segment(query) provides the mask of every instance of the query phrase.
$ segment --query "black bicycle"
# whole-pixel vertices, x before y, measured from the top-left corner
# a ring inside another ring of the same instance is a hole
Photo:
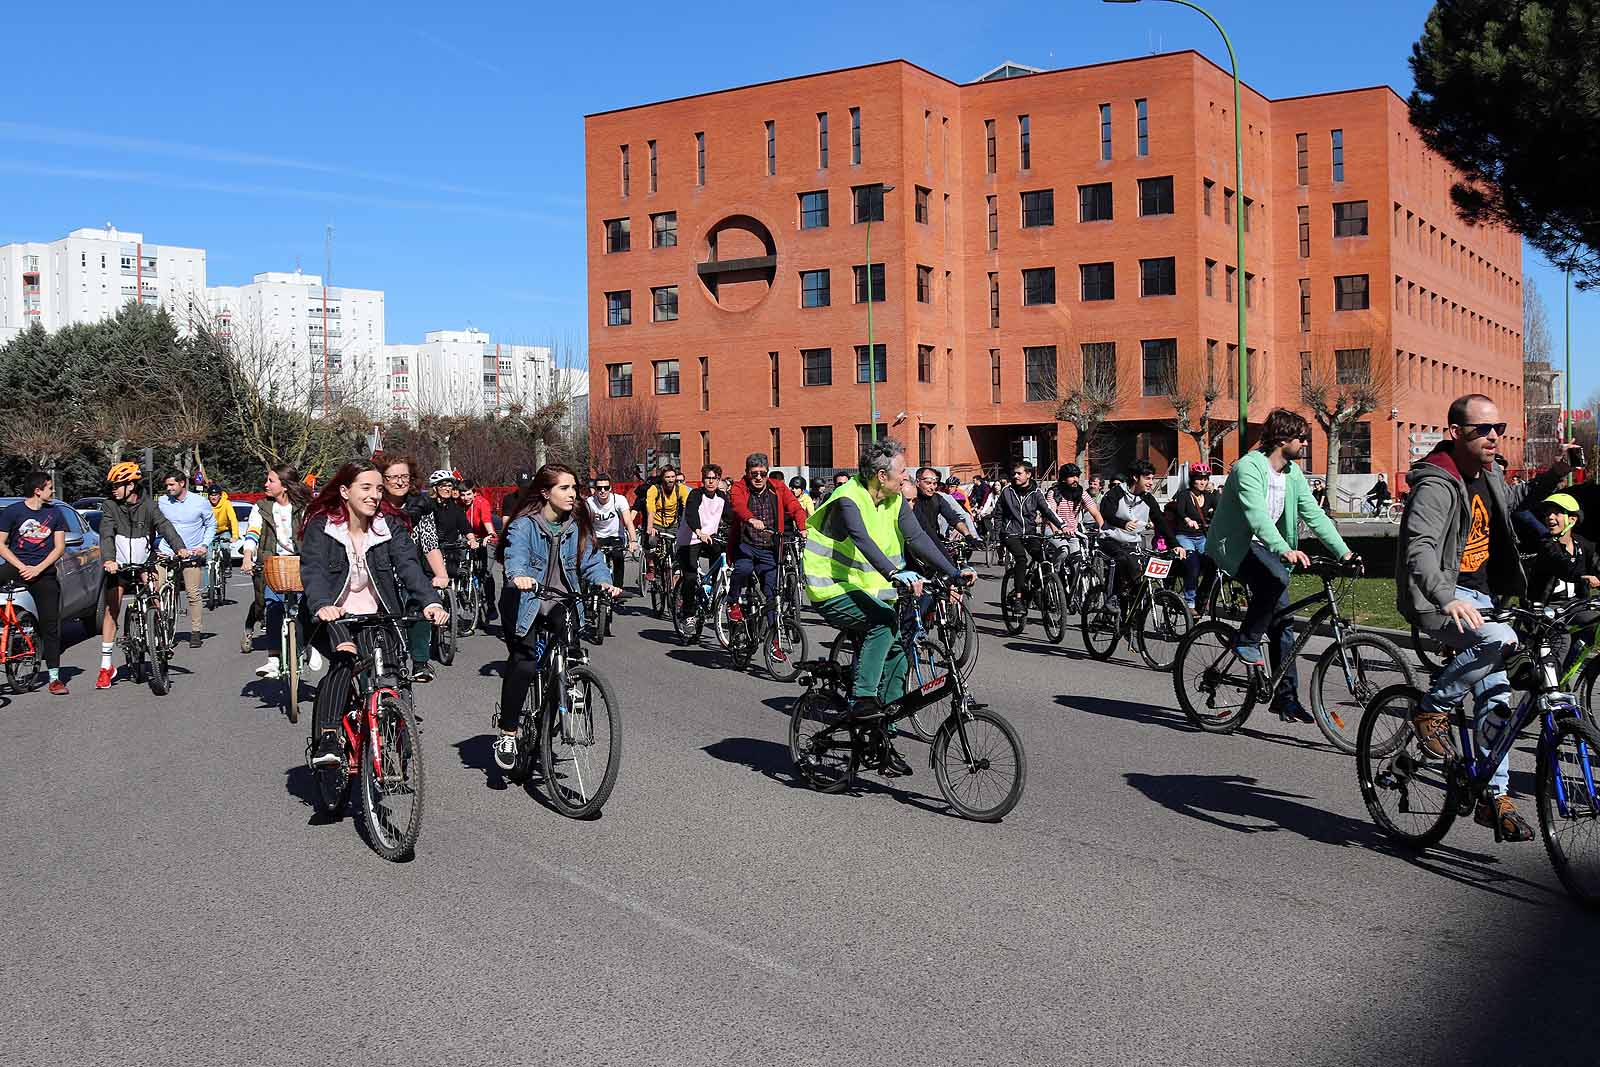
[[[671,532],[657,529],[649,552],[648,589],[652,613],[664,618],[670,616],[672,599],[677,579],[675,542]]]
[[[758,576],[752,574],[741,596],[740,619],[734,620],[720,591],[714,595],[714,618],[720,643],[726,648],[732,665],[739,670],[746,669],[759,648],[768,674],[776,681],[787,682],[794,680],[809,652],[808,638],[789,597],[781,587],[782,573],[780,569],[780,585],[770,603]]]
[[[959,670],[952,668],[952,653],[935,631],[931,633],[932,677],[870,717],[850,714],[853,666],[822,660],[805,662],[799,679],[805,690],[791,713],[789,749],[798,776],[824,794],[848,790],[862,766],[882,767],[888,758],[889,732],[895,723],[943,704],[948,708],[930,741],[930,762],[940,791],[956,813],[973,821],[999,822],[1021,799],[1026,779],[1026,760],[1020,739],[1008,720],[973,699]],[[908,585],[898,584],[902,636],[917,622],[916,598]],[[942,577],[926,579],[927,594],[942,603],[957,583]]]
[[[1173,553],[1135,551],[1133,555],[1143,574],[1137,590],[1121,590],[1121,609],[1113,607],[1103,586],[1091,585],[1085,597],[1080,619],[1080,628],[1086,648],[1092,657],[1100,661],[1110,660],[1123,636],[1151,669],[1167,672],[1173,668],[1179,646],[1195,624],[1193,615],[1182,596],[1165,586],[1172,570]]]
[[[121,637],[125,661],[132,679],[147,682],[155,696],[164,696],[170,692],[169,664],[172,652],[172,630],[165,615],[165,599],[157,588],[160,571],[165,565],[161,559],[154,557],[138,564],[120,564],[115,577],[127,582]],[[172,588],[170,577],[165,588]]]
[[[1022,565],[1021,590],[1013,586],[1012,568],[1008,566],[1001,582],[1000,603],[1003,624],[1007,635],[1014,636],[1021,634],[1027,625],[1030,609],[1037,607],[1046,639],[1052,643],[1060,643],[1065,633],[1065,618],[1063,611],[1066,594],[1055,566],[1049,538],[1037,533],[1022,536],[1023,543],[1031,550],[1028,560]]]
[[[206,586],[204,603],[207,610],[213,610],[226,602],[226,587],[232,572],[231,543],[225,536],[219,535],[212,541],[206,556]]]
[[[622,759],[622,728],[619,703],[608,680],[591,665],[582,644],[579,618],[582,595],[544,589],[540,597],[562,605],[556,632],[546,639],[529,693],[521,712],[517,758],[510,775],[514,781],[528,782],[537,757],[546,796],[558,812],[572,818],[586,818],[598,814],[614,788]]]
[[[441,552],[445,559],[450,580],[449,590],[452,602],[450,617],[456,644],[482,627],[486,623],[487,600],[485,593],[484,566],[479,557],[480,550],[471,548],[462,543],[450,546],[441,546]]]

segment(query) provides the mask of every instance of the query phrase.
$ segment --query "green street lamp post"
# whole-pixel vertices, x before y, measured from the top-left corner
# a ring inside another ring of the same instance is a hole
[[[876,375],[876,358],[873,340],[873,327],[872,320],[874,295],[871,271],[871,228],[873,216],[872,205],[869,200],[866,216],[866,266],[867,340],[869,399],[869,440],[875,444],[877,440]],[[886,195],[894,190],[894,185],[881,185],[878,189],[878,208],[883,209]]]
[[[1238,380],[1238,415],[1237,426],[1240,454],[1245,453],[1249,395],[1249,363],[1246,344],[1247,328],[1246,295],[1248,286],[1245,268],[1244,190],[1242,156],[1242,128],[1240,83],[1236,56],[1229,37],[1219,21],[1205,9],[1187,0],[1158,0],[1189,8],[1201,14],[1217,29],[1223,40],[1229,56],[1232,75],[1236,190],[1235,218],[1238,290],[1236,296],[1238,317],[1237,338]],[[1131,4],[1142,0],[1103,0],[1107,3]]]

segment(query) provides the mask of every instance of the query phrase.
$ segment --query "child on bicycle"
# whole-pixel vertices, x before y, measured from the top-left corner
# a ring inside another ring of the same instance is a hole
[[[1568,493],[1555,493],[1541,501],[1532,509],[1545,523],[1550,536],[1540,544],[1530,575],[1530,595],[1536,603],[1592,597],[1600,587],[1600,552],[1593,543],[1575,532],[1583,514],[1576,499]],[[1565,656],[1563,673],[1595,639],[1595,624],[1600,622],[1600,611],[1587,613],[1578,620],[1585,628],[1573,635]]]

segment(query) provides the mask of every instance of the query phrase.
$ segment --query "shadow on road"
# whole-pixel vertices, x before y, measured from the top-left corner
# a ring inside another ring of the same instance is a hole
[[[484,677],[501,677],[503,672],[503,661],[499,660],[490,660],[479,667],[478,674]]]
[[[1080,695],[1058,695],[1053,699],[1061,706],[1098,715],[1151,725],[1157,725],[1187,733],[1196,732],[1181,711],[1138,702],[1118,699]]]
[[[795,773],[787,745],[762,739],[746,738],[728,738],[704,747],[702,751],[721,761],[744,766],[788,787],[809,790],[810,786]],[[841,795],[860,796],[866,793],[881,793],[902,804],[935,814],[960,818],[942,799],[909,792],[857,775],[853,785]],[[904,753],[911,764],[916,767],[923,751],[919,746],[916,751]]]
[[[678,648],[670,650],[665,654],[670,658],[699,667],[708,668],[724,668],[728,666],[728,657],[721,649],[694,648]]]
[[[1013,638],[1005,642],[1004,647],[1011,650],[1031,654],[1040,654],[1068,660],[1085,660],[1090,658],[1080,650],[1044,641],[1035,642]]]
[[[488,787],[495,790],[506,790],[510,784],[494,760],[493,755],[494,734],[484,733],[455,742],[453,747],[457,749],[461,764],[468,769],[480,771],[484,774]]]
[[[343,812],[331,814],[325,814],[317,810],[314,792],[316,788],[312,771],[304,763],[288,768],[285,773],[285,790],[293,797],[313,811],[307,825],[320,826],[334,824],[341,821]]]
[[[767,697],[761,703],[765,706],[770,708],[787,718],[791,716],[795,704],[800,700],[798,696]],[[785,752],[787,759],[787,748]]]
[[[642,639],[675,646],[680,646],[684,643],[674,630],[666,629],[649,628],[640,630],[638,636]]]
[[[1257,778],[1243,775],[1154,774],[1128,773],[1123,776],[1129,785],[1173,812],[1222,828],[1248,834],[1286,831],[1318,843],[1340,847],[1362,847],[1468,886],[1529,903],[1544,903],[1559,894],[1549,888],[1503,872],[1494,856],[1441,846],[1421,853],[1397,845],[1371,824],[1301,802],[1312,798],[1262,786]]]

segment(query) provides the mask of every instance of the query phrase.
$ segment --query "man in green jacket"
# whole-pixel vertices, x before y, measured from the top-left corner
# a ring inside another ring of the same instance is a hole
[[[1274,671],[1289,655],[1295,639],[1287,617],[1273,623],[1273,615],[1289,605],[1290,567],[1310,565],[1309,556],[1298,548],[1301,521],[1335,555],[1344,560],[1353,556],[1330,519],[1315,502],[1308,481],[1294,461],[1302,457],[1311,434],[1308,421],[1289,409],[1277,408],[1267,414],[1258,447],[1235,464],[1225,484],[1207,538],[1206,552],[1223,572],[1243,582],[1248,590],[1248,607],[1238,633],[1236,655],[1251,666],[1265,666],[1259,645],[1272,622],[1271,660]],[[1273,707],[1284,721],[1314,722],[1299,701],[1297,665],[1289,661],[1274,696]]]

